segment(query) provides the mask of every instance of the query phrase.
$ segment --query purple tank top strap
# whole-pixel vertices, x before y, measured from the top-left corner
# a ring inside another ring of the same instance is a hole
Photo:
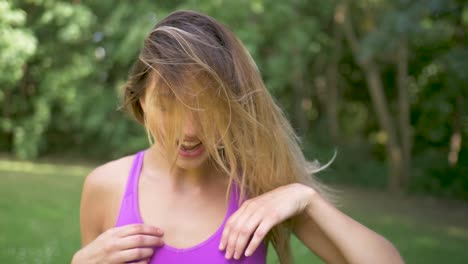
[[[122,198],[117,220],[116,221],[115,226],[121,226],[134,223],[138,223],[139,221],[137,217],[135,204],[137,192],[140,171],[143,159],[144,151],[138,151],[134,156],[133,160],[132,165],[128,174],[124,194]]]
[[[128,177],[127,182],[126,188],[124,196],[125,197],[133,193],[137,193],[139,175],[144,155],[144,150],[137,152],[133,160],[133,163]]]

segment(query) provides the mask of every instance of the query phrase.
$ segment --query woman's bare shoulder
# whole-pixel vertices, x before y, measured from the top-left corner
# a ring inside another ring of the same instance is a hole
[[[118,159],[112,160],[100,165],[95,168],[87,175],[84,183],[84,187],[86,187],[97,190],[108,190],[120,186],[125,183],[133,161],[134,155],[129,155]]]
[[[94,236],[104,231],[112,225],[118,212],[121,198],[123,194],[127,180],[133,161],[134,155],[129,155],[121,158],[109,161],[93,169],[86,177],[84,181],[81,199],[80,217],[82,229],[88,229]]]

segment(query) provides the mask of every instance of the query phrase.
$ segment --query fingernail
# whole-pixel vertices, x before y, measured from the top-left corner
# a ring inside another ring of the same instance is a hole
[[[223,243],[220,243],[219,248],[219,250],[223,250],[224,248],[224,247]]]

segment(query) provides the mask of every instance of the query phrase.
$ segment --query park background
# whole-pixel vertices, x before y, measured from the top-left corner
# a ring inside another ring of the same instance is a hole
[[[257,63],[267,87],[287,114],[303,143],[303,149],[309,159],[326,163],[337,150],[337,156],[331,167],[316,176],[338,189],[343,211],[388,238],[400,251],[407,263],[468,263],[468,48],[468,3],[463,0],[232,0],[112,1],[0,0],[0,263],[67,263],[80,246],[79,227],[79,201],[84,177],[96,166],[106,161],[134,153],[148,145],[144,129],[119,109],[122,87],[147,33],[162,17],[178,9],[191,9],[209,14],[232,29],[245,44]],[[322,263],[293,238],[294,253],[297,263]],[[270,253],[269,262],[274,263],[275,256]]]

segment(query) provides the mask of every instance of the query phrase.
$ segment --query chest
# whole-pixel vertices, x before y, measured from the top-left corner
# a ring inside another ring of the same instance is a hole
[[[164,238],[165,244],[175,248],[187,248],[195,246],[210,238],[220,231],[223,223],[227,217],[229,205],[225,199],[225,190],[218,188],[218,190],[209,190],[199,193],[195,192],[189,193],[180,192],[172,190],[163,184],[147,182],[142,182],[139,187],[138,198],[139,211],[141,218],[144,222],[161,228],[165,233]]]

